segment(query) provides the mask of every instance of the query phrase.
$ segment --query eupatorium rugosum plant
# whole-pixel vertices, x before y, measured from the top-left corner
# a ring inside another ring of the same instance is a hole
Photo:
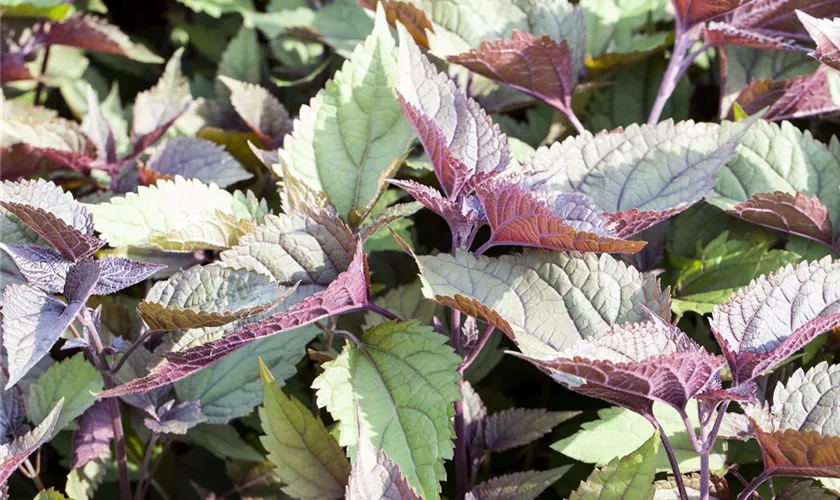
[[[839,373],[832,361],[840,312],[840,142],[783,120],[837,112],[838,2],[728,1],[614,2],[503,0],[489,10],[484,2],[336,1],[322,8],[273,2],[256,8],[190,0],[181,3],[205,17],[241,16],[244,22],[222,54],[213,90],[186,69],[190,51],[175,50],[155,87],[138,94],[127,118],[85,86],[82,124],[6,92],[0,197],[3,388],[0,392],[0,485],[18,472],[46,498],[62,497],[40,464],[58,462],[70,470],[63,491],[71,498],[119,496],[124,500],[187,494],[162,485],[161,464],[189,463],[198,447],[223,461],[230,485],[195,480],[189,486],[202,497],[333,499],[532,499],[553,493],[574,499],[731,498],[823,498],[840,489]],[[3,63],[3,82],[32,78],[27,64],[42,42],[152,59],[112,27],[76,16],[37,24],[35,39]],[[673,100],[689,85],[683,75],[715,46],[721,61],[720,123],[690,120]],[[310,71],[297,82],[263,81],[257,29],[278,61]],[[593,117],[636,77],[662,86],[643,87],[631,121],[615,110]],[[552,433],[565,436],[551,448],[595,467],[583,481],[537,443]],[[543,387],[541,401],[499,389],[507,383]],[[670,37],[655,29],[671,20],[676,27],[669,61],[661,55]],[[278,98],[276,90],[315,83],[313,92]],[[552,107],[551,131],[534,132],[539,114]],[[528,105],[528,127],[501,112]],[[577,394],[605,402],[594,420]],[[321,57],[325,46],[345,59],[321,79],[334,55]],[[820,478],[818,483],[772,481],[781,476]],[[171,18],[186,33],[197,33],[177,12]],[[198,37],[191,41],[204,56],[213,50]],[[610,123],[610,130],[584,130],[591,123]],[[199,121],[197,138],[183,131]]]

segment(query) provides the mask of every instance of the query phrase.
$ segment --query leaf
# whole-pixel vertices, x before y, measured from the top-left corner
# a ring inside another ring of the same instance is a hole
[[[801,10],[797,10],[796,15],[811,37],[817,45],[816,50],[809,54],[821,62],[836,69],[840,69],[840,21],[835,17],[833,21],[829,18],[821,19],[816,18]]]
[[[548,147],[540,147],[527,163],[531,171],[521,184],[523,188],[538,192],[578,192],[588,195],[600,209],[609,212],[621,212],[633,209],[644,211],[662,211],[692,204],[710,192],[715,185],[717,172],[735,155],[735,150],[743,134],[752,126],[753,122],[720,125],[687,121],[677,123],[667,120],[656,125],[631,125],[623,130],[595,135],[584,133]]]
[[[528,471],[509,474],[485,481],[473,487],[471,491],[467,493],[467,500],[534,500],[564,475],[568,471],[568,467],[559,467],[554,469],[543,471]]]
[[[478,179],[491,176],[503,170],[511,160],[506,136],[477,103],[461,92],[445,74],[439,73],[428,59],[422,53],[404,29],[397,27],[400,34],[398,91],[403,110],[417,133],[433,165],[435,173],[447,198],[452,199]]]
[[[736,383],[748,382],[775,364],[782,361],[823,332],[840,325],[840,297],[833,283],[840,275],[840,261],[832,262],[830,256],[820,261],[802,263],[794,267],[788,266],[775,273],[760,277],[713,311],[710,326],[727,359]]]
[[[816,197],[826,206],[836,237],[840,232],[840,197],[836,196],[837,188],[840,183],[840,161],[827,146],[814,139],[810,133],[801,131],[788,122],[778,124],[760,121],[744,136],[736,155],[719,174],[718,182],[707,201],[724,210],[733,210],[738,203],[744,202],[759,193],[785,192],[794,195],[798,193]]]
[[[179,175],[187,179],[197,179],[207,183],[215,183],[221,187],[225,187],[250,178],[253,176],[229,154],[225,151],[224,147],[202,139],[187,137],[176,137],[166,141],[151,157],[148,161],[145,168],[169,178]]]
[[[823,65],[813,74],[780,81],[762,80],[754,81],[739,94],[736,102],[747,115],[757,114],[765,108],[769,108],[761,115],[764,120],[774,121],[801,118],[815,115],[832,113],[840,110],[840,73]]]
[[[110,295],[141,282],[167,267],[165,264],[159,264],[148,262],[141,262],[129,259],[116,257],[114,258],[104,258],[97,261],[100,269],[100,275],[91,293],[93,295]]]
[[[649,312],[650,321],[616,326],[602,336],[582,340],[558,353],[555,359],[544,359],[522,356],[561,384],[577,392],[623,406],[649,418],[653,418],[653,403],[657,401],[673,406],[677,410],[684,409],[689,400],[707,387],[724,363],[723,358],[708,353],[678,328]]]
[[[453,234],[464,241],[469,237],[474,225],[484,217],[483,208],[475,197],[468,197],[459,202],[445,198],[438,190],[411,180],[391,180],[390,183],[400,188],[408,193],[427,208],[444,218]]]
[[[527,252],[521,255],[496,258],[482,257],[476,258],[465,252],[459,251],[454,255],[417,256],[426,297],[435,299],[499,328],[515,341],[523,353],[533,356],[550,356],[584,338],[590,338],[603,334],[614,325],[644,320],[644,314],[637,306],[641,304],[664,315],[670,309],[669,292],[660,290],[658,280],[652,275],[644,275],[608,255]],[[471,310],[464,306],[473,301],[483,305],[484,311]]]
[[[257,134],[263,144],[269,149],[276,149],[282,142],[282,138],[291,131],[291,121],[288,113],[284,106],[267,90],[260,86],[240,81],[224,76],[219,76],[220,80],[227,86],[231,93],[231,103],[236,111],[252,131]]]
[[[606,500],[630,498],[641,500],[649,500],[654,498],[655,489],[653,483],[656,472],[656,458],[659,447],[660,437],[656,430],[648,440],[632,453],[619,459],[614,459],[603,468],[595,470],[570,496],[570,500]]]
[[[313,284],[325,287],[350,265],[356,244],[352,232],[339,218],[322,211],[309,211],[287,210],[285,214],[266,216],[264,223],[258,226],[250,233],[242,237],[237,246],[221,254],[223,266],[244,269],[271,277],[280,284],[291,285],[300,281],[302,285]]]
[[[382,4],[388,21],[389,25],[395,28],[397,27],[397,21],[409,32],[416,43],[425,48],[429,49],[429,41],[426,32],[428,31],[434,33],[434,28],[422,9],[409,2],[396,0],[360,0],[360,5],[369,10],[376,11],[378,4]]]
[[[230,40],[221,57],[217,71],[217,77],[226,77],[250,83],[258,84],[261,79],[261,51],[256,31],[244,23],[234,37]],[[225,103],[230,93],[227,86],[216,83],[216,94]]]
[[[258,410],[262,427],[266,435],[259,439],[269,453],[268,457],[275,465],[275,472],[287,486],[283,488],[283,492],[295,498],[318,498],[331,499],[342,498],[350,473],[350,464],[336,441],[329,433],[320,419],[313,416],[307,408],[296,399],[288,396],[274,383],[274,378],[265,365],[260,361],[260,369],[263,386],[263,406]]]
[[[81,129],[96,145],[99,160],[112,164],[118,162],[117,153],[117,147],[115,135],[100,105],[98,96],[92,86],[87,86],[87,113],[83,119]]]
[[[799,431],[791,429],[767,432],[753,424],[756,433],[756,437],[761,447],[765,471],[772,476],[804,476],[840,478],[840,436],[824,435],[817,431]]]
[[[525,445],[535,441],[551,431],[555,427],[561,423],[577,416],[580,412],[551,412],[541,409],[510,408],[483,418],[484,438],[487,447],[490,452],[498,452]]]
[[[38,426],[30,432],[16,439],[10,443],[0,446],[0,484],[4,484],[17,469],[30,455],[53,437],[59,430],[56,425],[63,406],[63,398],[56,405]]]
[[[78,353],[71,358],[55,364],[46,370],[30,388],[26,404],[28,417],[34,423],[39,424],[45,420],[59,401],[64,401],[61,413],[55,425],[56,430],[64,429],[70,422],[80,416],[95,403],[96,399],[94,393],[103,389],[103,381],[101,375],[86,359],[83,353]]]
[[[676,313],[682,314],[686,311],[695,311],[701,314],[711,313],[715,306],[729,299],[737,290],[750,284],[751,280],[761,275],[773,272],[789,264],[793,264],[803,260],[796,253],[783,250],[769,250],[766,242],[751,243],[733,238],[727,230],[706,245],[696,259],[687,261],[678,271],[675,287],[676,297],[671,305]]]
[[[8,354],[8,364],[9,378],[6,390],[21,380],[32,367],[47,354],[59,337],[73,320],[83,304],[77,304],[69,307],[60,301],[27,285],[8,285],[4,294],[3,321],[3,343]]]
[[[777,500],[832,500],[837,496],[814,484],[814,482],[809,480],[796,482],[791,484],[782,490],[776,497]]]
[[[207,421],[207,417],[202,413],[200,405],[197,401],[187,401],[176,404],[174,399],[165,403],[158,408],[156,418],[145,418],[144,423],[146,427],[154,432],[162,434],[170,434],[183,435],[187,433],[189,429]]]
[[[600,419],[582,424],[582,429],[575,434],[552,445],[552,449],[577,460],[587,463],[593,463],[599,467],[606,465],[615,458],[626,456],[643,444],[650,435],[652,427],[649,421],[632,411],[616,407],[612,407],[597,411]],[[691,443],[680,415],[670,407],[657,403],[654,407],[654,414],[662,426],[671,443],[682,473],[700,470],[700,460]],[[713,471],[723,466],[725,456],[719,443],[710,454],[710,467]],[[670,472],[671,468],[664,449],[660,447],[656,460],[656,472]],[[696,430],[698,426],[696,401],[691,401],[685,410]]]
[[[475,72],[523,92],[567,113],[571,111],[571,97],[577,83],[578,71],[572,50],[565,40],[558,42],[545,35],[539,38],[530,33],[513,30],[512,38],[490,42],[482,42],[480,49],[473,49],[468,53],[448,57],[449,61],[466,67]]]
[[[372,498],[387,500],[420,500],[420,496],[414,491],[403,474],[401,468],[393,463],[383,450],[376,450],[368,440],[362,439],[359,444],[355,461],[347,488],[346,500],[366,500]]]
[[[610,1],[592,0],[583,0],[579,3],[583,10],[586,24],[586,46],[588,55],[594,59],[609,53],[626,54],[628,46],[633,46],[638,37],[637,30],[643,26],[649,20],[655,22],[664,20],[667,2],[646,0],[614,0]]]
[[[188,430],[186,437],[188,441],[204,448],[221,458],[254,462],[261,462],[264,458],[253,447],[243,440],[232,426],[215,424],[201,424]]]
[[[729,12],[739,6],[740,0],[702,0],[698,1],[686,0],[674,0],[673,4],[676,16],[680,21],[685,30],[694,25]]]
[[[171,330],[219,326],[266,311],[287,297],[295,289],[279,286],[266,276],[243,270],[232,269],[218,265],[193,267],[175,274],[167,280],[156,283],[149,291],[145,299],[138,306],[138,312],[147,325],[154,330]]]
[[[829,365],[825,362],[821,362],[806,372],[801,368],[795,371],[785,383],[777,385],[773,396],[772,417],[777,428],[805,431],[815,431],[829,435],[837,435],[840,430],[835,414],[840,408],[837,403],[836,388],[840,383],[840,365]]]
[[[92,50],[114,54],[147,63],[163,63],[163,59],[153,53],[143,45],[133,41],[115,25],[110,24],[107,20],[95,16],[84,14],[78,14],[52,25],[46,37],[47,43],[51,45],[65,45],[77,47],[86,50]]]
[[[627,253],[636,253],[644,246],[645,242],[621,240],[609,229],[601,211],[580,196],[571,194],[555,197],[550,205],[534,197],[526,190],[514,184],[504,184],[490,181],[477,186],[476,193],[484,208],[491,231],[489,245],[518,245],[567,251]]]
[[[89,462],[98,458],[109,447],[114,435],[111,417],[107,402],[97,401],[78,418],[79,429],[73,432],[72,457],[71,469],[77,469],[82,467]]]
[[[357,245],[356,253],[350,267],[325,289],[307,297],[287,310],[261,321],[250,324],[222,338],[185,351],[167,354],[165,362],[156,367],[151,374],[98,394],[98,397],[113,397],[141,393],[182,379],[210,365],[260,339],[309,324],[324,318],[360,309],[368,301],[369,287],[367,264],[361,245]]]
[[[223,423],[251,412],[262,401],[261,384],[257,361],[261,359],[280,383],[296,374],[296,364],[304,357],[307,344],[321,331],[311,325],[270,337],[257,340],[203,370],[175,383],[175,391],[180,400],[200,400],[202,411],[211,423]],[[242,323],[252,323],[270,314],[286,310],[303,298],[303,294],[293,294],[278,307],[259,316],[227,325],[219,329],[202,329],[207,333],[198,340],[189,343],[183,348],[190,348],[219,338],[242,327]],[[184,338],[189,339],[193,330],[188,330]]]
[[[14,183],[5,181],[0,192],[0,205],[50,244],[63,256],[73,261],[79,260],[89,256],[105,243],[93,236],[93,218],[86,208],[74,200],[71,194],[67,193],[51,182],[39,180]],[[15,223],[8,214],[3,213],[3,226]]]
[[[292,134],[286,137],[283,148],[288,156],[288,167],[291,172],[314,189],[324,191],[343,219],[355,224],[367,214],[358,212],[378,197],[384,187],[383,178],[391,176],[400,162],[394,161],[407,152],[413,137],[410,126],[400,112],[399,103],[393,90],[397,69],[397,62],[394,44],[383,12],[378,12],[376,25],[373,32],[327,84],[306,106],[302,107]]]
[[[218,18],[223,14],[231,12],[246,13],[254,10],[253,4],[253,0],[177,0],[181,3],[185,5],[194,11],[200,13],[205,13],[211,17]]]
[[[195,179],[186,179],[177,174],[173,180],[158,181],[155,186],[140,186],[136,193],[128,193],[124,196],[113,197],[106,203],[84,205],[93,215],[97,230],[115,247],[134,246],[157,248],[161,246],[158,239],[173,233],[179,236],[182,232],[189,235],[198,230],[212,231],[216,220],[215,213],[219,211],[238,220],[245,219],[244,214],[235,212],[237,201],[234,196],[213,184],[205,184]],[[256,219],[249,215],[246,219]]]
[[[359,236],[365,241],[392,223],[403,220],[419,211],[424,206],[417,202],[411,202],[409,203],[401,203],[387,207],[376,215],[364,226],[359,231]]]
[[[422,291],[422,284],[418,279],[411,283],[395,288],[375,300],[375,304],[395,314],[403,320],[417,320],[422,324],[431,324],[432,320],[440,308],[435,302],[424,297]],[[382,316],[373,312],[368,312],[365,316],[364,330],[387,321]]]
[[[166,65],[163,74],[152,89],[137,94],[133,108],[132,117],[132,136],[134,143],[134,154],[138,154],[144,149],[156,141],[188,108],[192,102],[192,98],[189,83],[182,73],[181,64],[183,49],[177,49]]]
[[[736,204],[733,210],[741,219],[767,227],[821,242],[831,246],[833,239],[833,231],[831,221],[828,216],[828,208],[815,196],[810,196],[799,193],[791,194],[779,191],[773,193],[756,193],[749,200]]]
[[[382,450],[399,466],[411,486],[424,498],[439,498],[439,482],[446,477],[442,461],[452,458],[454,430],[451,418],[454,412],[453,403],[462,397],[457,383],[460,377],[456,369],[461,360],[445,342],[446,338],[415,322],[400,323],[390,322],[371,328],[362,336],[360,345],[346,344],[342,353],[335,361],[323,364],[325,372],[313,382],[319,406],[327,408],[340,423],[340,445],[355,448],[360,439],[369,438],[374,448]]]

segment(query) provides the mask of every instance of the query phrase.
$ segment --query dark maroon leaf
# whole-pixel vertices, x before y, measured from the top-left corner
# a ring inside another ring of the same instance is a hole
[[[833,21],[829,19],[819,19],[809,15],[805,12],[797,11],[797,15],[800,21],[816,44],[816,50],[810,54],[821,62],[834,68],[840,70],[840,18],[835,17]],[[837,16],[840,12],[834,12],[833,15]]]
[[[482,42],[480,49],[473,49],[468,53],[448,57],[449,61],[462,65],[477,73],[515,88],[560,110],[567,112],[571,109],[571,98],[577,81],[578,73],[572,52],[566,41],[557,42],[545,35],[540,38],[530,33],[513,30],[511,39],[500,40],[491,42]]]
[[[711,22],[704,30],[704,38],[706,43],[710,45],[736,45],[758,49],[769,50],[783,50],[792,51],[803,50],[795,41],[789,38],[769,35],[747,28],[739,27],[723,22]]]
[[[552,211],[544,203],[516,185],[499,182],[489,182],[477,186],[476,192],[485,210],[487,219],[491,229],[490,245],[519,245],[569,251],[629,253],[636,253],[644,247],[644,242],[618,239],[611,231],[603,228],[606,224],[593,224],[589,214],[585,210],[581,214],[579,200],[574,198],[574,211],[577,217],[577,226],[584,225],[583,230],[577,230],[573,221],[567,222],[555,212],[563,213],[565,203],[560,200]]]
[[[804,237],[824,243],[831,246],[833,230],[826,206],[815,195],[809,196],[801,193],[791,194],[778,191],[774,193],[761,193],[753,195],[749,200],[739,203],[734,207],[733,212],[739,217],[750,222]]]
[[[161,364],[149,375],[100,393],[99,397],[113,397],[144,392],[182,379],[217,361],[258,339],[263,338],[309,324],[324,318],[358,310],[368,302],[369,286],[367,263],[361,244],[357,244],[356,252],[350,267],[325,289],[307,298],[283,312],[258,322],[250,324],[218,340],[184,351],[167,354],[165,362]]]
[[[67,45],[83,49],[109,53],[131,58],[143,62],[163,62],[160,58],[152,53],[143,45],[135,43],[116,26],[110,24],[104,19],[85,14],[77,14],[65,20],[51,25],[47,34],[46,43],[54,45]]]
[[[740,4],[742,0],[672,0],[678,22],[686,29],[697,24],[722,15],[733,10]]]
[[[722,304],[714,309],[710,325],[729,365],[736,385],[745,384],[767,369],[780,362],[808,343],[821,333],[840,325],[840,287],[836,286],[840,279],[840,261],[832,261],[829,256],[820,261],[804,262],[794,267],[788,266],[772,274],[761,276]]]
[[[176,404],[174,399],[165,403],[158,408],[156,418],[145,418],[144,423],[147,427],[154,432],[164,434],[177,434],[182,435],[186,434],[189,429],[199,424],[207,421],[207,417],[201,412],[199,401],[189,401]]]
[[[6,445],[30,431],[30,427],[26,423],[26,414],[25,405],[22,392],[16,388],[0,392],[0,445]]]
[[[821,66],[814,74],[801,76],[775,82],[768,79],[754,81],[743,90],[737,98],[737,102],[747,114],[752,115],[757,113],[763,109],[768,108],[762,116],[764,120],[776,121],[800,118],[821,114],[838,112],[840,108],[832,89],[840,86],[840,72],[826,66]]]
[[[71,468],[75,469],[83,466],[88,462],[97,458],[109,447],[114,435],[112,421],[107,401],[97,401],[77,419],[80,428],[73,433],[72,454]]]
[[[23,53],[11,53],[4,51],[3,57],[0,60],[0,82],[4,83],[21,80],[30,80],[34,78],[26,65],[27,61]]]

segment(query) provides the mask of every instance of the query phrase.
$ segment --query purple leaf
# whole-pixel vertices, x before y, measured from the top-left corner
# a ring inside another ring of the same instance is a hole
[[[399,25],[400,41],[398,62],[399,70],[397,89],[403,109],[419,137],[431,161],[444,193],[449,199],[453,199],[483,178],[490,177],[505,169],[511,160],[507,138],[479,105],[457,88],[447,75],[438,72],[428,59],[424,56],[404,28]]]
[[[737,401],[742,403],[757,404],[758,400],[756,393],[757,389],[756,384],[752,381],[729,388],[722,387],[721,379],[719,371],[712,379],[706,388],[695,396],[695,399],[705,403],[709,407],[714,407],[719,403],[725,401]]]
[[[548,208],[545,203],[513,183],[489,182],[477,186],[476,192],[485,210],[487,219],[491,229],[490,245],[519,245],[568,251],[630,253],[636,253],[644,247],[645,242],[621,240],[610,231],[599,226],[606,226],[599,223],[593,224],[588,209],[581,210],[580,199],[574,198],[568,200],[575,205],[568,213],[575,213],[577,222],[573,221],[568,222]],[[553,207],[555,212],[563,212],[566,198],[555,199],[557,206]],[[575,229],[575,225],[581,226],[583,224],[582,230]]]
[[[796,11],[796,14],[808,33],[817,45],[816,50],[809,54],[821,62],[836,69],[840,70],[840,18],[835,17],[833,21],[829,19],[819,19],[801,11]]]
[[[6,445],[30,431],[29,427],[26,423],[26,412],[23,397],[23,392],[16,389],[0,392],[0,445]]]
[[[608,221],[610,229],[615,232],[617,238],[628,238],[644,231],[689,208],[689,203],[682,206],[666,210],[639,211],[638,209],[632,209],[620,212],[608,213],[604,213],[604,218]]]
[[[14,440],[8,444],[0,446],[0,485],[4,484],[23,462],[36,450],[52,438],[59,429],[56,428],[64,401],[63,397],[59,402],[36,428],[27,434]]]
[[[31,244],[23,244],[19,245],[2,245],[2,249],[10,256],[30,285],[50,293],[60,293],[64,290],[65,277],[73,263],[48,247]]]
[[[145,46],[135,43],[116,26],[109,23],[104,19],[85,14],[79,14],[57,23],[52,24],[46,38],[47,43],[53,45],[64,45],[76,47],[83,49],[109,53],[131,58],[141,62],[160,63],[162,59],[149,51]]]
[[[402,472],[399,465],[393,463],[387,455],[384,450],[376,450],[368,439],[362,439],[357,448],[357,455],[347,487],[346,500],[366,500],[370,499],[395,500],[420,500],[421,498],[411,487]]]
[[[190,137],[177,137],[168,140],[154,153],[145,165],[145,169],[151,173],[171,178],[179,175],[189,179],[197,179],[207,183],[214,183],[221,187],[226,187],[253,176],[235,159],[226,151],[224,146],[202,139]]]
[[[568,470],[570,466],[566,466],[544,471],[528,471],[509,474],[497,477],[481,483],[472,488],[466,495],[466,500],[534,500],[538,497],[555,482],[561,478]]]
[[[711,22],[704,29],[703,35],[706,43],[713,46],[730,45],[735,45],[757,49],[768,50],[802,51],[802,49],[793,39],[766,34],[744,27],[740,27],[724,22]]]
[[[64,286],[63,293],[66,299],[71,305],[77,302],[83,305],[90,296],[101,274],[101,267],[99,261],[87,260],[75,264],[70,268],[67,274]]]
[[[71,469],[75,469],[83,466],[88,462],[97,458],[109,447],[114,435],[110,412],[106,401],[98,401],[89,408],[77,419],[80,428],[73,433]]]
[[[207,417],[201,412],[199,401],[189,401],[176,404],[174,399],[165,403],[158,408],[156,418],[145,418],[144,423],[147,427],[154,432],[164,434],[177,434],[182,435],[186,434],[189,429],[199,424],[207,421]]]
[[[782,361],[823,332],[840,325],[840,289],[837,285],[840,280],[840,261],[832,262],[830,256],[822,260],[813,262],[804,262],[795,267],[788,266],[772,274],[759,277],[724,303],[714,309],[710,325],[729,365],[736,385],[746,383],[777,363]]]
[[[285,107],[263,87],[220,75],[219,79],[227,86],[231,93],[231,103],[236,111],[246,124],[259,138],[265,147],[271,150],[276,150],[282,143],[283,137],[292,131],[292,123]]]
[[[105,244],[93,235],[93,217],[84,206],[76,202],[71,195],[52,183],[40,180],[38,181],[4,182],[0,194],[0,205],[10,212],[55,248],[64,257],[74,261],[85,258]]]
[[[445,219],[449,225],[452,232],[463,241],[467,238],[474,225],[483,219],[483,209],[479,211],[474,209],[465,203],[463,204],[445,197],[439,192],[433,188],[410,180],[389,180],[391,184],[400,187],[425,206]]]
[[[580,412],[551,412],[541,409],[510,408],[491,415],[483,420],[485,442],[489,451],[498,452],[525,445],[535,441],[551,431],[555,426],[580,414]]]
[[[831,246],[833,238],[833,231],[827,208],[816,195],[810,196],[797,192],[795,196],[788,193],[778,191],[773,193],[762,193],[754,194],[749,200],[739,203],[734,207],[733,212],[739,217],[750,222],[774,229],[801,236],[824,243]]]
[[[650,321],[616,326],[604,335],[593,339],[583,340],[563,351],[554,359],[539,359],[520,355],[550,375],[558,382],[577,392],[620,405],[647,417],[653,417],[653,402],[660,401],[682,411],[689,400],[706,387],[724,363],[724,359],[707,352],[681,331],[649,311]]]
[[[3,178],[16,178],[32,175],[36,169],[43,168],[47,171],[69,168],[79,172],[87,173],[96,160],[97,150],[95,143],[83,132],[77,122],[55,117],[29,117],[28,110],[23,109],[14,113],[4,114],[4,132],[3,155],[4,165]]]
[[[741,91],[736,101],[748,115],[753,115],[765,108],[770,108],[762,115],[762,119],[773,121],[787,120],[837,112],[840,108],[835,98],[836,88],[840,87],[840,72],[826,66],[821,66],[815,73],[774,82],[768,79],[754,81]],[[735,111],[730,111],[731,116]]]
[[[98,397],[112,397],[140,393],[180,380],[219,360],[256,340],[290,330],[329,317],[357,310],[368,303],[369,283],[367,263],[361,244],[357,243],[355,255],[350,267],[325,289],[305,299],[288,310],[258,322],[249,324],[238,330],[220,339],[188,350],[167,354],[165,362],[161,364],[149,375],[100,393]]]
[[[91,86],[87,86],[87,113],[84,118],[80,129],[91,139],[96,146],[98,155],[98,159],[106,163],[113,164],[118,161],[116,147],[116,141],[113,131],[102,110],[96,93]]]
[[[480,49],[473,49],[468,53],[448,57],[449,61],[462,65],[475,72],[519,90],[554,107],[567,113],[571,110],[571,99],[577,80],[579,70],[575,65],[575,58],[566,41],[556,42],[547,35],[538,37],[530,33],[513,30],[511,38],[489,42],[482,42]]]
[[[672,0],[678,23],[685,29],[697,24],[722,15],[736,8],[741,2],[741,0]]]

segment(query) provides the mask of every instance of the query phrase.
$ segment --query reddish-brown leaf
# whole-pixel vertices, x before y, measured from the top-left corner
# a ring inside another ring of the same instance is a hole
[[[47,44],[74,46],[83,49],[110,53],[134,59],[143,62],[164,62],[161,58],[149,51],[145,46],[134,42],[116,26],[109,23],[105,20],[91,15],[79,14],[57,23],[51,25],[47,37]]]
[[[768,108],[762,118],[766,120],[776,121],[800,118],[821,114],[837,112],[840,108],[831,89],[840,86],[840,72],[826,66],[821,66],[814,74],[801,76],[775,82],[768,79],[754,81],[743,90],[737,98],[737,102],[747,114],[752,115],[763,109]]]
[[[810,196],[801,193],[791,194],[779,191],[772,193],[761,193],[753,195],[751,199],[737,204],[733,210],[734,214],[743,219],[756,224],[798,235],[832,245],[833,228],[826,207],[816,195]]]
[[[426,30],[434,32],[433,26],[426,16],[424,11],[408,2],[393,0],[359,0],[359,4],[363,7],[370,10],[375,11],[377,3],[381,3],[384,7],[387,20],[390,25],[396,28],[396,22],[398,21],[404,26],[415,42],[427,49],[429,48],[429,42]]]
[[[761,448],[766,471],[775,476],[803,476],[840,478],[840,436],[824,435],[817,431],[802,431],[791,429],[769,432],[762,430],[754,420],[749,419]]]
[[[835,17],[833,21],[829,19],[819,19],[798,10],[797,16],[811,37],[816,43],[816,50],[810,54],[823,63],[840,70],[840,18]]]
[[[673,3],[677,18],[684,28],[688,28],[694,25],[724,14],[733,10],[741,3],[741,0],[673,0]]]
[[[687,209],[690,205],[686,204],[683,206],[667,210],[662,210],[640,211],[634,208],[626,211],[611,213],[605,212],[604,217],[608,222],[610,227],[615,233],[618,238],[628,238],[641,232]]]

